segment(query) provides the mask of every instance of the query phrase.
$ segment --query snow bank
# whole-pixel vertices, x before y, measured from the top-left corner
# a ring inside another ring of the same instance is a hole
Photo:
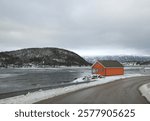
[[[147,100],[148,101],[150,102],[150,83],[146,84],[145,84],[139,87],[139,91],[141,92],[142,96],[144,96]]]
[[[46,99],[54,97],[60,95],[71,92],[76,91],[81,89],[90,87],[99,85],[114,81],[120,79],[129,78],[127,77],[143,76],[140,74],[125,74],[127,75],[117,76],[106,77],[104,78],[98,79],[95,81],[90,82],[88,83],[84,83],[76,85],[75,85],[64,87],[59,88],[55,89],[48,90],[44,91],[40,90],[36,92],[25,94],[27,95],[22,95],[8,98],[4,99],[2,99],[0,100],[0,104],[29,104],[33,103]],[[83,81],[82,78],[80,78],[74,81],[79,82]]]

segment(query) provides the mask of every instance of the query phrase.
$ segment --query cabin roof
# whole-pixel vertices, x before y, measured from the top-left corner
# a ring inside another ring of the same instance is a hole
[[[123,66],[120,62],[113,60],[98,60],[99,64],[100,63],[105,67],[123,67]]]

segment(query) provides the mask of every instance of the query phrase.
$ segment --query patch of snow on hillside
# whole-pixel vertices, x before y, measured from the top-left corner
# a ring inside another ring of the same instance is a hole
[[[107,77],[99,79],[98,79],[95,81],[90,82],[88,83],[84,83],[76,85],[66,86],[68,87],[63,87],[55,89],[47,90],[43,91],[41,90],[31,93],[25,94],[27,95],[22,95],[8,98],[4,99],[2,99],[0,100],[0,104],[29,104],[37,102],[43,100],[54,97],[60,95],[71,92],[86,88],[99,85],[114,81],[120,79],[129,78],[127,77],[143,76],[140,74],[125,74],[127,75],[115,76]],[[79,82],[83,81],[82,78],[80,78],[74,81],[75,82]]]

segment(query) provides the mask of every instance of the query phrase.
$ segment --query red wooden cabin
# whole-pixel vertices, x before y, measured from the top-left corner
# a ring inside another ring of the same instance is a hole
[[[104,76],[110,76],[119,75],[123,75],[124,73],[124,68],[122,64],[117,61],[111,60],[101,60],[103,61],[98,61],[92,65],[92,74],[98,74]]]

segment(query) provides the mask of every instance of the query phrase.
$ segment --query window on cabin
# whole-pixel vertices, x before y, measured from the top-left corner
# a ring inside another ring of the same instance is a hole
[[[92,72],[93,74],[98,73],[98,69],[92,69]]]

